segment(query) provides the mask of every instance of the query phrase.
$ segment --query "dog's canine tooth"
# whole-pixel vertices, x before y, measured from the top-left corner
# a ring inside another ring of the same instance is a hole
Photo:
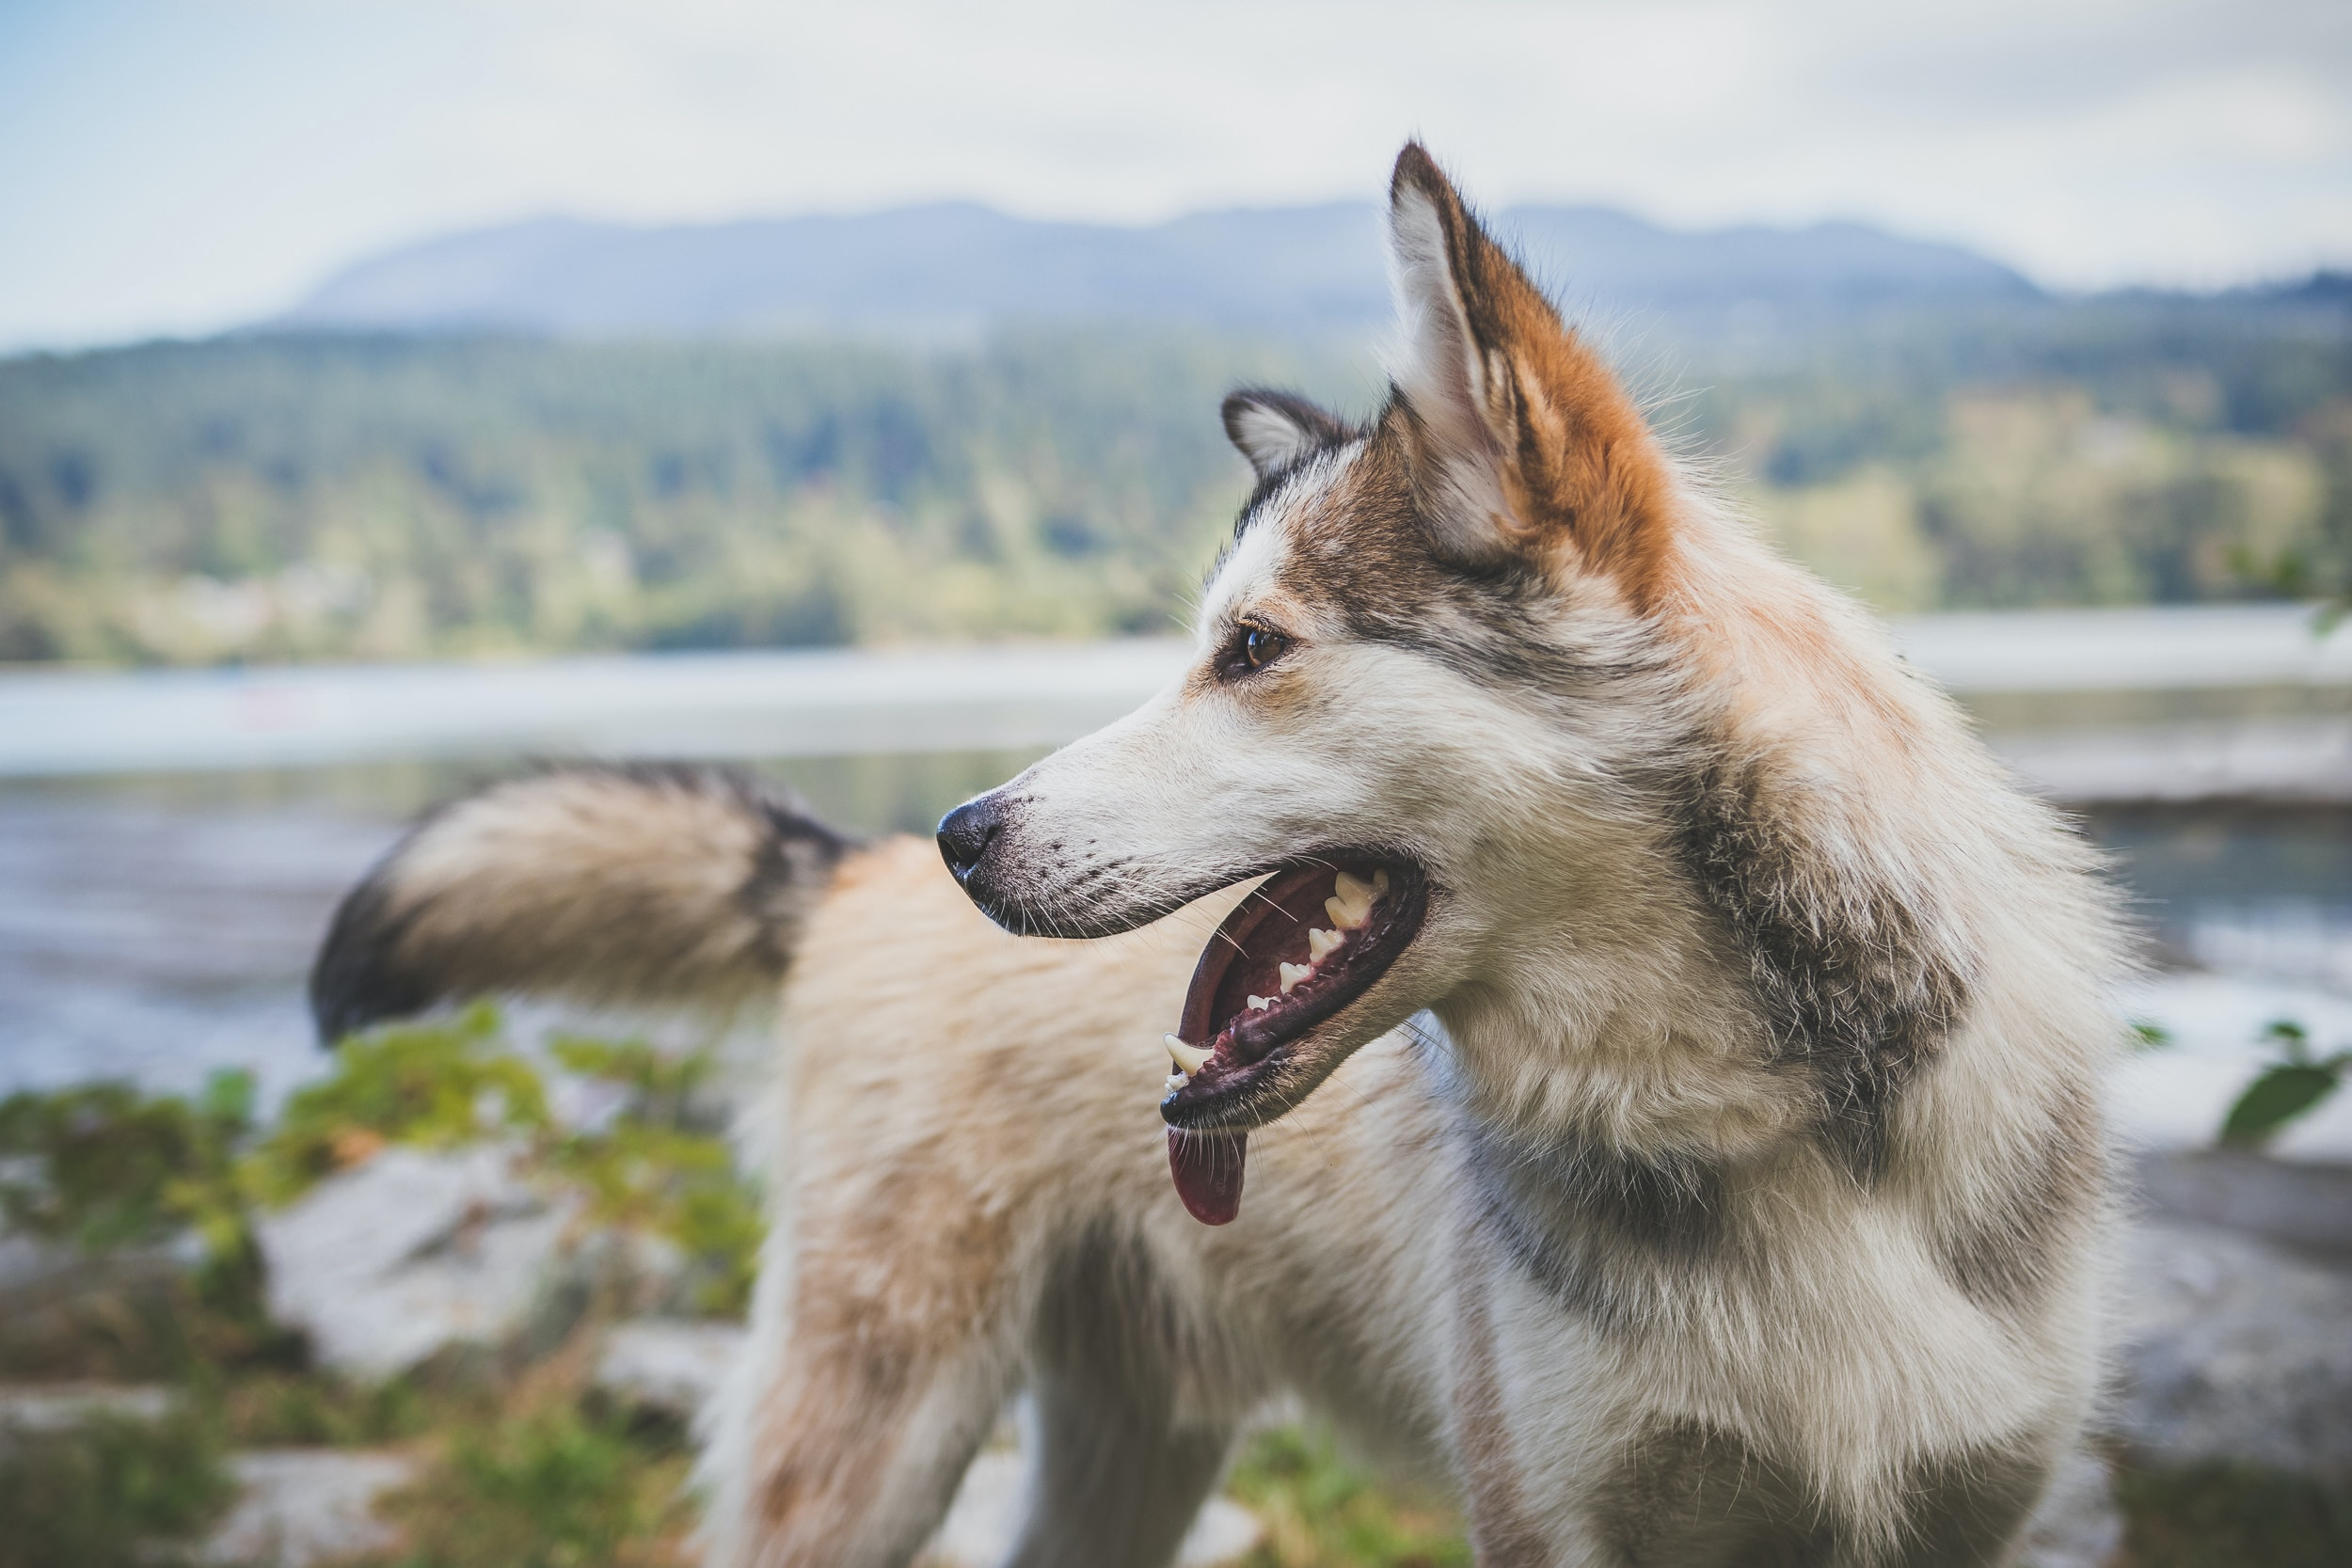
[[[1375,897],[1385,894],[1390,888],[1390,876],[1387,870],[1383,868],[1375,868],[1373,879],[1373,889]]]
[[[1284,962],[1279,965],[1280,986],[1281,992],[1287,996],[1298,983],[1310,977],[1312,973],[1311,966]]]
[[[1164,1042],[1175,1064],[1179,1075],[1187,1080],[1210,1060],[1213,1052],[1203,1048],[1192,1045],[1171,1033],[1164,1036]]]
[[[1272,1001],[1268,998],[1253,994],[1248,997],[1248,1006],[1252,1010],[1264,1010],[1272,1006]]]
[[[1372,917],[1372,907],[1388,890],[1388,871],[1372,872],[1372,882],[1342,872],[1330,879],[1335,898],[1325,898],[1325,911],[1343,931],[1354,931]]]
[[[1330,953],[1337,950],[1345,941],[1344,933],[1311,927],[1308,932],[1310,962],[1318,963]]]

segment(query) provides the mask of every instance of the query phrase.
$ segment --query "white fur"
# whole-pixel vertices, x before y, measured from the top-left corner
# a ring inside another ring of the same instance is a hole
[[[1428,515],[1446,531],[1447,543],[1465,560],[1490,559],[1499,549],[1500,524],[1510,513],[1498,475],[1503,449],[1489,419],[1492,371],[1477,344],[1448,261],[1442,220],[1430,197],[1410,184],[1399,191],[1389,216],[1389,249],[1391,290],[1398,311],[1398,344],[1390,356],[1391,376],[1430,435],[1430,450],[1440,456]]]
[[[1248,400],[1236,406],[1228,432],[1261,479],[1292,466],[1318,444],[1318,437],[1275,404]]]

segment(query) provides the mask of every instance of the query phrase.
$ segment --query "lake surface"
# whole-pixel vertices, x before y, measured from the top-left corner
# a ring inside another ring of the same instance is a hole
[[[320,1069],[301,995],[310,955],[337,900],[416,812],[537,755],[748,757],[836,824],[862,832],[927,832],[942,812],[1148,696],[1185,657],[1171,641],[580,658],[482,665],[125,673],[0,672],[0,1089],[115,1077],[187,1088],[216,1066],[251,1067],[273,1093]],[[2254,606],[1920,617],[1891,628],[1909,658],[1969,701],[1997,746],[2034,786],[2074,805],[2111,851],[2151,940],[2158,974],[2122,1002],[2176,1034],[2175,1052],[2132,1067],[2147,1128],[2206,1127],[2259,1062],[2253,1036],[2273,1017],[2304,1020],[2328,1047],[2352,1043],[2352,629],[2319,639],[2307,609]],[[2352,1156],[2352,1095],[2294,1137]]]
[[[1129,639],[1091,643],[1015,643],[962,647],[604,656],[416,665],[265,667],[130,672],[0,671],[0,778],[249,768],[472,756],[498,751],[647,756],[842,756],[1051,745],[1084,733],[1135,707],[1182,669],[1188,648],[1173,639]],[[1916,667],[1963,697],[2030,702],[2160,694],[2176,708],[2185,693],[2332,692],[2328,706],[2340,716],[2352,683],[2352,626],[2317,636],[2312,610],[2294,604],[1931,614],[1888,623],[1895,643]]]
[[[497,765],[454,763],[19,783],[0,788],[0,1088],[52,1086],[103,1077],[130,1077],[158,1087],[192,1088],[215,1067],[250,1068],[272,1096],[321,1067],[302,998],[310,958],[339,898],[423,807],[498,773]],[[948,807],[1013,775],[1040,752],[1029,750],[785,760],[754,765],[805,797],[827,821],[865,833],[928,830]]]

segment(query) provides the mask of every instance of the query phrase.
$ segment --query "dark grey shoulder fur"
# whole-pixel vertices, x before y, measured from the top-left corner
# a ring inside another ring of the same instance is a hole
[[[1663,789],[1679,859],[1740,950],[1772,1031],[1774,1054],[1809,1071],[1818,1091],[1826,1140],[1859,1179],[1874,1180],[1886,1163],[1886,1117],[1894,1100],[1968,1007],[1971,976],[1965,964],[1927,937],[1928,917],[1887,887],[1833,884],[1825,857],[1774,810],[1755,768],[1711,758]]]

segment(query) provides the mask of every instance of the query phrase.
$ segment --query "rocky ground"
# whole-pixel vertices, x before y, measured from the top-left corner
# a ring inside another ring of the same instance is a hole
[[[550,1180],[547,1145],[507,1135],[453,1148],[350,1144],[348,1163],[252,1224],[262,1310],[211,1364],[245,1370],[139,1384],[89,1346],[130,1345],[146,1303],[182,1301],[197,1259],[183,1240],[102,1250],[16,1236],[0,1240],[0,1357],[19,1380],[0,1386],[0,1506],[28,1459],[77,1433],[181,1433],[187,1443],[228,1433],[226,1463],[154,1506],[157,1521],[202,1520],[195,1560],[258,1568],[380,1560],[405,1550],[418,1563],[683,1563],[688,1519],[677,1500],[693,1412],[733,1364],[740,1331],[709,1312],[689,1248],[651,1228],[610,1223],[589,1185]],[[2251,1156],[2185,1155],[2153,1160],[2117,1250],[2113,1386],[2090,1446],[2069,1466],[2034,1526],[2022,1560],[2047,1568],[2150,1568],[2233,1560],[2164,1545],[2176,1499],[2251,1476],[2299,1509],[2335,1510],[2345,1535],[2314,1537],[2323,1552],[2352,1539],[2352,1169],[2290,1165]],[[1184,1548],[1186,1568],[1246,1560],[1270,1568],[1466,1560],[1442,1506],[1393,1505],[1309,1438],[1276,1433],[1245,1455],[1230,1496],[1205,1510]],[[1000,1561],[1022,1519],[1024,1465],[1016,1413],[970,1473],[930,1552],[939,1568]],[[501,1528],[525,1540],[573,1529],[579,1552],[501,1559],[491,1544]],[[438,1498],[463,1493],[487,1513],[435,1513]],[[103,1442],[75,1474],[111,1474]],[[168,1469],[156,1438],[136,1464]],[[284,1360],[273,1334],[307,1354]],[[0,1534],[0,1568],[20,1560]],[[2348,1560],[2279,1555],[2280,1564]]]

